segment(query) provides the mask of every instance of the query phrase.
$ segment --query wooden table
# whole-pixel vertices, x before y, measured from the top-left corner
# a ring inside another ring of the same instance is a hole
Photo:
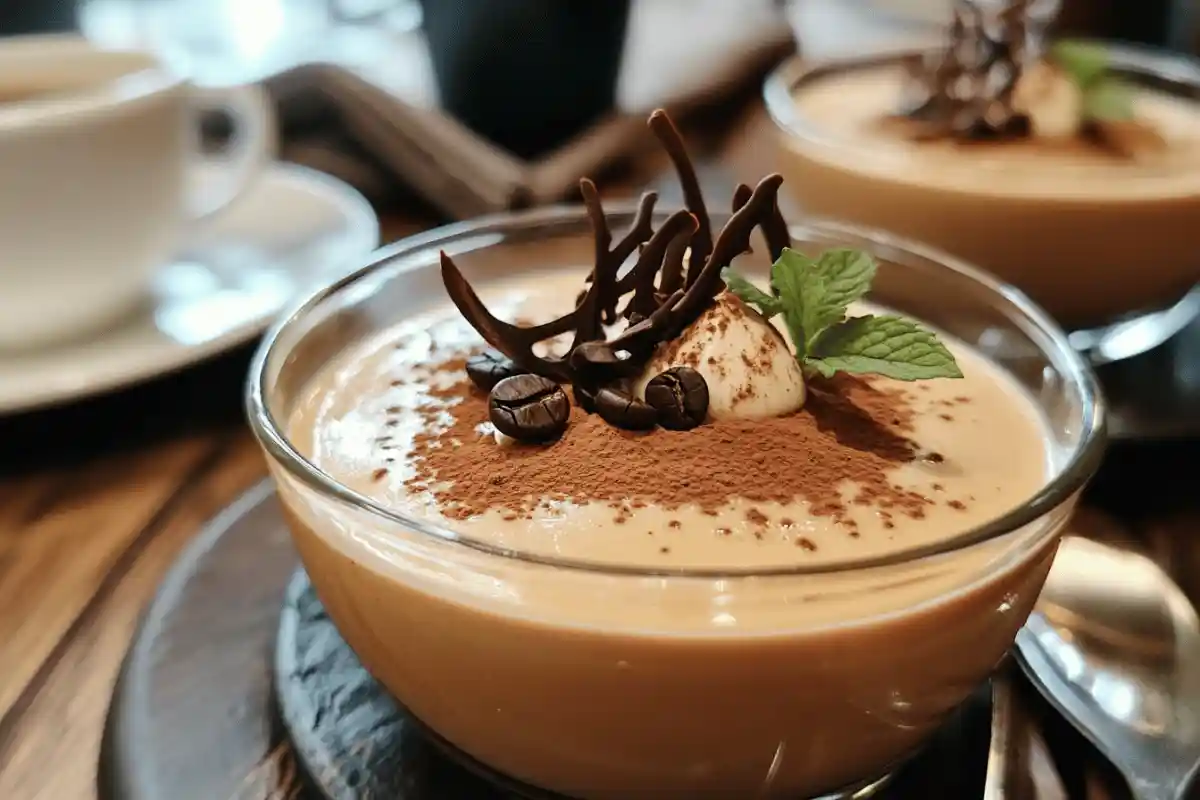
[[[7,800],[72,800],[95,797],[95,776],[100,736],[115,676],[141,612],[172,560],[205,522],[265,475],[264,462],[242,418],[242,387],[251,351],[248,347],[176,376],[75,406],[0,420],[0,798]],[[769,169],[768,123],[758,106],[735,114],[733,125],[696,149],[716,148],[729,179],[753,182]],[[396,239],[437,223],[430,215],[413,210],[385,214],[385,238]],[[661,159],[638,164],[607,190],[621,195],[663,169]]]

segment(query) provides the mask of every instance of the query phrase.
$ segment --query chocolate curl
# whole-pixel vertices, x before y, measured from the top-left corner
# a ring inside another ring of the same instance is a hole
[[[684,288],[684,257],[694,235],[694,229],[682,231],[668,245],[663,261],[662,274],[658,291],[660,303],[675,292]]]
[[[583,310],[583,306],[578,307],[568,315],[537,326],[524,327],[505,322],[492,315],[466,280],[457,266],[444,250],[440,254],[442,279],[450,298],[463,316],[488,344],[505,355],[521,368],[542,376],[562,381],[570,380],[571,370],[565,360],[551,357],[544,358],[534,354],[533,345],[574,329]]]
[[[761,223],[760,227],[768,246],[772,263],[781,256],[783,249],[791,246],[790,231],[776,200],[769,216]],[[732,209],[734,213],[740,210],[749,200],[753,192],[750,187],[745,184],[740,184],[735,188],[732,204]]]
[[[612,236],[596,185],[585,177],[580,182],[580,189],[592,228],[592,234],[595,244],[592,271],[587,280],[588,286],[576,300],[575,306],[581,306],[595,283],[597,273],[608,276],[615,282],[621,265],[654,233],[654,207],[659,199],[658,193],[650,192],[644,193],[637,205],[637,212],[622,239],[611,250]],[[576,337],[576,344],[600,337],[600,324],[611,325],[617,321],[617,304],[622,294],[613,282],[613,286],[599,292],[595,300],[600,312],[600,318],[593,329],[589,329],[586,336]]]
[[[672,162],[678,174],[687,208],[697,220],[698,228],[692,239],[689,268],[689,284],[693,273],[697,273],[712,251],[713,243],[711,224],[694,167],[680,133],[664,109],[656,109],[650,116],[648,124]]]
[[[617,285],[617,275],[621,266],[637,248],[653,236],[652,217],[658,194],[648,192],[642,196],[636,216],[627,234],[610,250],[611,235],[595,183],[585,178],[580,181],[581,192],[592,228],[595,245],[594,263],[589,286],[577,305],[587,309],[580,316],[571,349],[584,342],[603,338],[602,324],[611,324],[616,321],[616,308],[622,293]]]
[[[707,214],[690,164],[671,120],[661,111],[651,117],[651,124],[677,163],[690,209],[670,215],[656,232],[651,221],[657,195],[645,193],[627,235],[614,245],[595,185],[586,178],[579,183],[595,241],[594,265],[586,287],[571,313],[541,325],[526,327],[505,322],[489,312],[447,252],[440,253],[442,278],[452,302],[486,342],[512,360],[521,369],[589,391],[605,381],[638,373],[659,344],[672,339],[693,322],[723,288],[721,272],[735,257],[749,248],[750,233],[761,226],[774,253],[789,241],[776,199],[783,177],[771,174],[752,191],[740,186],[735,193],[736,211],[712,243]],[[537,356],[534,345],[574,330],[571,348],[566,358]],[[604,325],[615,321],[619,299],[632,290],[633,295],[624,311],[631,325],[610,342],[605,340]],[[643,247],[630,273],[619,278],[620,267],[639,247]],[[683,256],[690,243],[693,254],[685,282]],[[697,253],[706,254],[698,268]]]
[[[769,218],[775,208],[777,193],[783,181],[782,175],[772,174],[760,181],[745,205],[734,214],[718,235],[711,254],[694,282],[687,289],[673,313],[669,330],[671,337],[677,336],[685,328],[693,322],[724,286],[721,276],[722,270],[749,247],[749,238],[754,228]]]
[[[634,314],[644,319],[652,314],[659,305],[656,299],[655,279],[663,268],[668,247],[678,239],[690,240],[698,229],[698,222],[692,214],[681,210],[671,215],[647,242],[633,268],[618,285],[620,289],[627,291],[627,287],[632,287],[634,294],[622,313],[628,319]]]

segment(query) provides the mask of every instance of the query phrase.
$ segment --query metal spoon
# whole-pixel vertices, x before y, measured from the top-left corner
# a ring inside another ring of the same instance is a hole
[[[1011,663],[1007,663],[992,680],[992,714],[988,758],[984,785],[983,800],[1023,800],[1031,795],[1028,759],[1026,718],[1015,696]]]
[[[1065,717],[1111,761],[1128,783],[1136,800],[1183,800],[1188,785],[1200,766],[1200,624],[1194,607],[1165,572],[1145,556],[1074,536],[1066,536],[1033,615],[1016,640],[1018,660],[1029,679]]]

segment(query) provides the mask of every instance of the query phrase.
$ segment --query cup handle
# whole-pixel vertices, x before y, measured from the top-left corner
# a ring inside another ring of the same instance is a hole
[[[212,155],[201,155],[190,171],[188,182],[188,217],[191,222],[203,220],[217,213],[238,197],[274,158],[276,147],[276,127],[271,105],[264,91],[256,85],[231,87],[191,87],[194,108],[199,112],[214,111],[225,114],[231,120],[232,132],[228,145],[220,152]]]

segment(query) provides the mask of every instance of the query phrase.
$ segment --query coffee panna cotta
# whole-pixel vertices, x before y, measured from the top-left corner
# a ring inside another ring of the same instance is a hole
[[[1200,213],[1200,67],[1177,56],[1130,51],[1095,43],[1060,41],[1041,48],[1049,21],[1028,17],[1023,1],[988,4],[958,0],[944,49],[824,63],[789,63],[768,84],[768,107],[781,129],[781,164],[790,188],[810,213],[880,228],[930,244],[984,267],[1021,288],[1069,327],[1098,326],[1124,313],[1167,305],[1182,296],[1200,277],[1193,253],[1200,242],[1193,222]]]
[[[923,560],[865,570],[855,565],[950,540],[1029,501],[1061,466],[1039,409],[1013,378],[968,346],[867,301],[877,264],[868,254],[844,248],[804,254],[793,245],[777,205],[778,175],[735,191],[734,215],[714,231],[674,126],[659,112],[650,122],[679,169],[689,208],[663,217],[648,194],[629,232],[614,237],[589,182],[582,187],[596,242],[593,265],[474,286],[453,255],[442,254],[442,275],[450,301],[414,315],[336,355],[308,384],[286,423],[288,438],[301,455],[340,485],[413,521],[399,526],[308,492],[281,470],[275,474],[298,547],[322,601],[364,664],[415,716],[481,762],[530,784],[584,799],[798,797],[874,780],[912,752],[997,664],[1029,612],[1050,566],[1061,513],[997,540]],[[419,524],[453,529],[455,540],[412,538]]]

